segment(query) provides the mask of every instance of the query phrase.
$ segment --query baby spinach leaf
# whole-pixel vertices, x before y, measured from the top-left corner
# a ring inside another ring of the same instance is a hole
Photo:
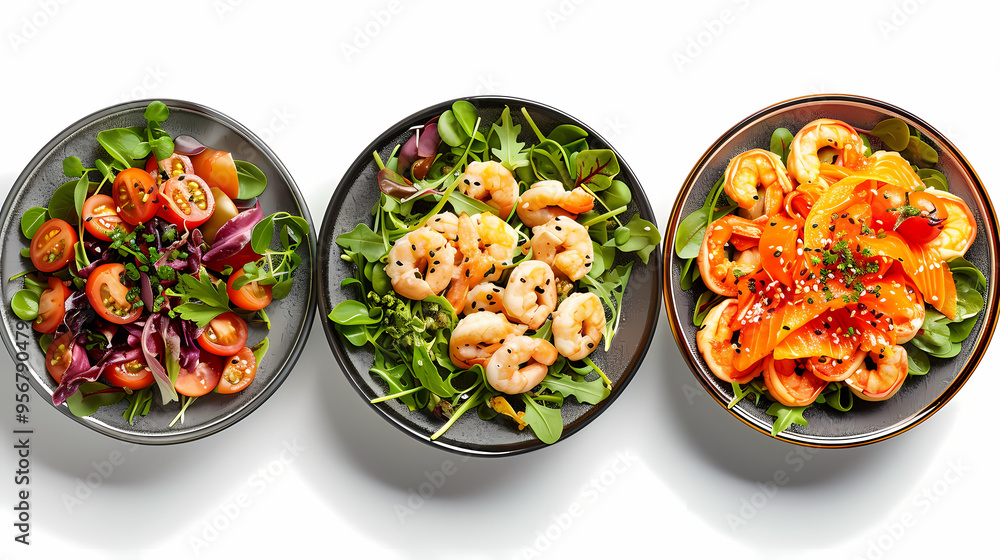
[[[158,100],[150,103],[144,111],[144,118],[148,121],[161,123],[167,120],[169,116],[169,109],[165,104]]]
[[[265,217],[253,227],[251,234],[251,248],[259,254],[264,254],[269,247],[273,238],[275,226],[274,223],[275,216],[273,214]]]
[[[83,206],[89,194],[89,189],[90,183],[86,175],[82,175],[74,187],[74,207],[77,217],[82,217]]]
[[[790,149],[790,145],[794,137],[792,133],[787,128],[777,128],[772,134],[770,142],[770,151],[780,156],[782,163],[787,166],[787,157]]]
[[[576,175],[574,187],[585,186],[595,192],[601,191],[610,187],[613,179],[620,171],[620,165],[614,152],[609,149],[598,149],[594,150],[586,150],[578,153],[574,161],[573,169]]]
[[[557,143],[562,146],[567,146],[584,139],[588,137],[588,133],[583,129],[577,126],[570,124],[560,124],[553,129],[549,134],[547,139]]]
[[[679,224],[675,240],[675,252],[679,258],[686,259],[691,259],[697,257],[701,248],[708,223],[709,209],[705,207],[702,207],[685,217]]]
[[[706,290],[700,294],[696,302],[693,319],[693,326],[700,327],[709,312],[726,298],[709,290]]]
[[[984,298],[980,292],[975,289],[975,280],[965,274],[953,275],[957,293],[956,312],[956,321],[962,321],[978,314],[983,308],[985,304]]]
[[[363,347],[369,342],[370,338],[364,325],[343,325],[335,323],[334,328],[343,335],[346,340],[355,347]]]
[[[143,141],[139,133],[131,128],[117,128],[101,131],[97,136],[98,141],[113,158],[129,168],[138,166],[136,160],[142,159],[149,155],[150,149],[148,142]]]
[[[41,225],[48,220],[48,209],[40,207],[31,207],[21,217],[20,223],[22,232],[25,237],[30,239]]]
[[[696,264],[696,258],[688,258],[685,262],[681,270],[681,274],[679,284],[682,290],[686,291],[691,289],[696,281],[700,278],[700,269]]]
[[[767,414],[776,418],[772,428],[771,435],[774,436],[787,429],[794,423],[804,426],[808,426],[808,421],[804,418],[803,413],[808,407],[788,407],[779,403],[774,403],[764,412]]]
[[[649,255],[658,247],[661,239],[659,231],[653,223],[640,217],[636,213],[625,226],[629,232],[629,236],[627,240],[624,244],[618,246],[618,250],[625,252],[634,252],[640,257],[644,264],[648,264]]]
[[[947,353],[951,350],[950,331],[947,324],[949,321],[943,314],[933,309],[928,308],[925,313],[925,319],[921,329],[915,337],[911,340],[911,344],[931,355],[939,356]]]
[[[375,233],[365,224],[358,224],[353,231],[338,236],[336,240],[337,244],[356,253],[360,253],[369,261],[375,261],[380,259],[389,249],[384,245],[382,236]]]
[[[964,320],[957,322],[952,322],[948,323],[949,333],[949,340],[953,343],[959,343],[968,338],[978,319],[975,315]]]
[[[532,430],[535,434],[543,443],[550,444],[555,443],[562,434],[563,423],[560,409],[553,409],[540,405],[524,393],[520,396],[525,404],[525,413],[522,419]]]
[[[121,389],[113,388],[101,383],[82,383],[76,392],[65,400],[70,411],[74,416],[83,417],[91,415],[101,407],[116,404],[126,395]]]
[[[75,156],[69,156],[63,160],[63,172],[66,177],[76,178],[80,177],[85,173],[85,169],[79,157]]]
[[[927,188],[933,188],[940,191],[948,192],[948,183],[947,179],[943,173],[934,169],[918,169],[917,174],[921,179]]]
[[[438,121],[438,132],[442,140],[450,146],[455,147],[463,146],[470,136],[464,129],[452,110],[446,110],[440,117]]]
[[[23,321],[34,321],[37,317],[39,304],[40,294],[28,289],[23,289],[16,292],[11,301],[11,308],[15,314]]]
[[[938,154],[935,149],[919,138],[915,136],[910,136],[908,143],[905,149],[899,150],[900,155],[912,164],[922,168],[927,168],[932,167],[938,163]]]
[[[911,343],[906,343],[904,346],[907,352],[908,366],[908,373],[911,375],[926,375],[930,370],[930,359],[928,354]]]
[[[956,257],[947,263],[953,275],[967,275],[976,282],[975,287],[980,290],[985,290],[987,286],[987,282],[983,273],[972,263],[962,257]]]
[[[577,381],[568,376],[556,376],[548,375],[541,383],[541,387],[560,394],[565,397],[574,396],[579,402],[589,404],[597,404],[602,401],[610,395],[610,391],[600,378],[590,381]]]
[[[906,148],[910,142],[910,133],[908,125],[902,120],[898,118],[889,118],[878,123],[869,133],[881,139],[885,147],[890,150],[900,152]]]
[[[628,186],[623,182],[617,179],[612,181],[610,187],[601,194],[601,198],[606,207],[610,210],[614,210],[623,206],[627,206],[632,200],[632,193]]]
[[[343,325],[366,325],[379,323],[382,319],[382,309],[377,307],[372,309],[378,311],[375,318],[369,315],[369,308],[364,304],[355,300],[347,300],[340,303],[332,310],[328,316],[333,322]]]
[[[265,189],[267,185],[267,179],[263,172],[253,164],[245,161],[235,160],[234,162],[237,172],[239,186],[238,199],[249,199],[260,195]]]
[[[58,218],[71,223],[76,221],[75,208],[75,191],[79,180],[74,180],[63,184],[57,188],[50,199],[48,210],[50,218]],[[91,195],[97,190],[98,183],[90,183],[87,196]]]
[[[472,137],[475,133],[475,124],[478,118],[478,111],[472,103],[464,100],[458,100],[452,104],[452,112],[455,118],[467,137]]]

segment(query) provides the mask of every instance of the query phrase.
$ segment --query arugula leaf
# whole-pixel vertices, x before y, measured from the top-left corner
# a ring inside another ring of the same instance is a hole
[[[541,387],[562,395],[565,397],[574,396],[579,402],[589,404],[597,404],[602,401],[610,395],[611,391],[604,383],[602,379],[595,379],[591,381],[578,381],[569,376],[558,376],[548,375],[541,383]]]
[[[513,125],[509,107],[505,107],[501,115],[500,125],[493,123],[492,130],[499,140],[500,144],[498,148],[493,148],[492,152],[504,166],[512,171],[529,163],[525,152],[523,151],[525,144],[516,140],[521,130],[521,125]]]
[[[360,253],[369,261],[377,261],[388,252],[389,248],[384,244],[382,236],[374,233],[366,224],[360,223],[350,232],[342,234],[336,238],[337,244],[356,253]]]
[[[555,443],[561,435],[563,430],[563,422],[560,410],[546,407],[539,404],[526,394],[521,394],[521,398],[525,404],[525,410],[522,419],[532,430],[535,434],[543,443],[550,444]]]
[[[132,394],[129,407],[123,412],[123,417],[131,426],[134,422],[134,419],[137,414],[143,416],[148,414],[152,401],[152,386],[137,391]]]
[[[774,403],[764,412],[767,414],[776,418],[772,428],[771,435],[775,437],[779,433],[789,428],[793,423],[804,426],[808,426],[808,421],[804,418],[803,413],[809,406],[799,407],[788,407],[779,403]]]

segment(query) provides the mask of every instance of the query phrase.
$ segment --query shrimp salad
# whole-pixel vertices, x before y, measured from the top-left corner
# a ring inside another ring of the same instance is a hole
[[[268,348],[268,339],[249,340],[271,326],[264,308],[289,294],[293,272],[302,258],[296,252],[310,229],[305,219],[282,212],[264,217],[258,197],[266,188],[266,176],[252,163],[234,160],[231,153],[206,147],[190,136],[171,137],[161,126],[170,114],[166,104],[154,100],[143,113],[148,126],[103,130],[96,139],[108,155],[97,158],[90,169],[76,156],[63,160],[64,174],[74,179],[55,189],[47,207],[30,208],[21,218],[21,230],[30,245],[21,252],[25,258],[24,287],[11,300],[12,311],[36,331],[45,356],[45,369],[57,384],[52,397],[54,405],[66,403],[71,413],[79,417],[126,400],[129,404],[122,416],[131,424],[147,414],[157,392],[163,405],[179,400],[180,411],[170,426],[183,418],[184,411],[197,399],[212,392],[229,395],[245,390],[252,382]],[[279,251],[270,248],[276,228],[283,246]]]
[[[511,429],[530,428],[543,443],[555,443],[562,434],[561,408],[566,398],[593,406],[610,396],[613,383],[591,358],[593,352],[610,348],[621,317],[621,303],[635,260],[646,263],[661,239],[654,224],[628,209],[633,193],[617,176],[620,166],[613,150],[590,148],[586,130],[564,123],[543,134],[524,108],[518,125],[508,106],[496,122],[484,127],[475,105],[459,100],[438,117],[418,127],[406,142],[393,148],[386,161],[376,152],[380,196],[373,210],[374,228],[364,223],[338,237],[343,260],[355,264],[355,275],[341,286],[356,291],[358,298],[341,302],[328,314],[344,341],[375,350],[370,373],[384,381],[387,394],[371,402],[397,400],[411,411],[422,410],[439,418],[441,427],[430,439],[437,439],[462,415],[475,408],[481,420],[503,422]],[[529,126],[537,141],[519,141],[523,123]]]
[[[733,157],[701,208],[683,219],[674,249],[682,260],[681,289],[705,286],[695,305],[696,345],[709,370],[721,380],[732,384],[734,395],[729,408],[748,396],[771,403],[766,413],[775,417],[773,436],[794,424],[807,425],[803,412],[816,402],[847,412],[854,406],[854,398],[879,402],[894,396],[910,375],[927,375],[934,361],[957,356],[984,306],[985,276],[963,256],[976,239],[976,219],[967,203],[949,192],[946,176],[933,168],[938,153],[901,119],[887,119],[866,132],[834,119],[820,119],[804,125],[794,136],[786,128],[773,131],[771,150],[753,149]]]

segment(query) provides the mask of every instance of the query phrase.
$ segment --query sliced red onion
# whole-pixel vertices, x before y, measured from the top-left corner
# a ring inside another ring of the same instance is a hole
[[[140,344],[144,358],[153,375],[160,390],[161,396],[163,403],[168,403],[177,400],[177,394],[164,367],[160,362],[158,358],[159,351],[156,345],[155,338],[160,336],[156,331],[159,322],[154,315],[147,319],[146,324],[143,330]]]
[[[180,154],[189,155],[196,155],[208,148],[202,144],[196,139],[187,135],[180,135],[174,139],[174,152]]]
[[[153,308],[154,298],[150,281],[148,276],[146,273],[140,272],[140,295],[147,311],[151,312]]]

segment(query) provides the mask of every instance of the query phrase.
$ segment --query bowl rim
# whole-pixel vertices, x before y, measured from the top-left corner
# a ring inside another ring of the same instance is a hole
[[[80,128],[105,117],[142,108],[154,101],[161,101],[171,109],[182,109],[210,119],[236,132],[273,164],[289,187],[290,194],[301,211],[301,215],[310,225],[308,248],[310,261],[315,267],[316,239],[314,223],[305,200],[287,167],[267,145],[247,127],[222,112],[198,103],[177,99],[157,97],[117,103],[95,111],[79,119],[60,131],[35,154],[14,181],[0,210],[0,223],[6,219],[18,194],[25,186],[27,179],[36,173],[42,161],[61,143]],[[306,303],[306,314],[290,352],[265,390],[236,410],[199,427],[155,435],[122,432],[90,417],[76,417],[64,406],[54,407],[64,415],[97,432],[121,441],[146,445],[170,445],[198,440],[228,428],[261,406],[286,379],[303,351],[315,316],[317,292],[314,275],[310,274],[307,278],[309,293]],[[32,374],[28,379],[34,388],[51,406],[51,392],[36,380],[37,373],[29,366]],[[1,331],[5,345],[13,360],[18,351],[15,347],[7,324]],[[9,313],[5,306],[4,313]]]
[[[635,366],[624,374],[609,397],[586,412],[570,427],[565,426],[561,437],[554,444],[545,444],[536,438],[523,444],[504,444],[502,448],[468,448],[438,440],[431,440],[424,431],[405,425],[394,417],[388,407],[370,403],[362,385],[350,372],[352,367],[332,322],[326,317],[331,310],[327,307],[323,274],[325,266],[321,264],[314,272],[321,293],[318,299],[321,320],[326,338],[345,377],[367,405],[387,422],[411,437],[432,447],[461,455],[476,457],[506,457],[552,447],[578,432],[602,414],[624,391],[641,366],[653,342],[659,318],[658,303],[663,286],[659,281],[652,282],[654,292],[650,301],[652,321],[644,335],[645,341],[640,344],[640,350],[635,356]],[[419,110],[400,120],[382,132],[363,150],[346,171],[332,194],[317,238],[323,240],[331,235],[337,208],[335,202],[349,192],[353,180],[372,160],[372,153],[400,134],[401,130],[413,127],[415,122],[424,122],[450,108],[457,101],[480,102],[511,105],[518,104],[547,111],[586,130],[590,136],[615,151],[621,169],[632,178],[634,199],[649,209],[651,215],[642,217],[656,225],[655,213],[636,175],[616,149],[592,127],[565,112],[543,103],[518,97],[499,95],[470,95],[439,102]],[[658,279],[663,268],[662,247],[658,245],[650,255],[648,266]]]
[[[870,433],[838,438],[832,442],[813,435],[784,431],[774,436],[747,416],[737,407],[729,408],[708,381],[697,359],[688,348],[681,323],[671,297],[672,263],[675,257],[673,249],[686,195],[709,159],[722,145],[757,121],[774,113],[800,105],[819,102],[853,103],[868,106],[909,120],[933,135],[943,148],[951,152],[971,179],[971,188],[980,194],[985,205],[982,218],[990,233],[995,237],[999,228],[995,210],[982,180],[966,157],[945,135],[911,112],[877,99],[851,94],[834,93],[799,96],[770,105],[752,113],[727,130],[705,151],[692,168],[681,187],[671,210],[664,239],[664,255],[670,254],[670,262],[663,262],[663,295],[669,321],[674,338],[692,373],[714,400],[742,423],[767,437],[802,446],[818,448],[849,448],[880,442],[910,430],[934,414],[955,396],[981,362],[997,324],[997,310],[1000,303],[1000,292],[995,288],[999,273],[995,265],[990,271],[984,319],[979,341],[956,377],[938,397],[903,423],[897,423]]]

